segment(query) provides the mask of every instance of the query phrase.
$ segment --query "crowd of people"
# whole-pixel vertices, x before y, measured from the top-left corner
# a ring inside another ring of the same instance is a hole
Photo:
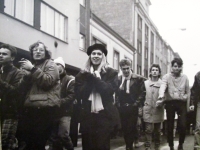
[[[61,56],[53,60],[50,52],[43,42],[38,41],[29,47],[31,60],[23,58],[19,61],[20,68],[15,67],[13,63],[17,55],[17,50],[12,46],[8,44],[2,44],[0,47],[0,88],[1,110],[1,126],[2,150],[45,150],[48,144],[48,150],[73,150],[77,146],[78,130],[78,123],[80,123],[80,130],[83,150],[110,150],[110,137],[114,130],[122,129],[126,150],[133,150],[138,138],[137,127],[138,115],[143,119],[145,131],[145,139],[144,150],[150,150],[152,149],[159,150],[161,141],[161,125],[164,120],[164,110],[166,110],[167,120],[167,140],[170,150],[174,150],[174,138],[173,134],[175,113],[178,113],[179,127],[179,141],[178,150],[184,150],[183,144],[185,140],[186,132],[186,116],[188,111],[196,111],[196,127],[194,133],[195,140],[194,149],[200,150],[200,72],[196,73],[194,84],[190,90],[189,81],[186,75],[182,74],[182,70],[183,62],[181,58],[174,58],[171,63],[171,72],[165,75],[161,78],[161,72],[162,68],[157,64],[153,64],[149,69],[149,78],[145,79],[141,76],[133,73],[130,60],[126,59],[122,59],[119,63],[122,75],[119,75],[118,71],[109,66],[106,57],[108,52],[105,46],[101,44],[95,44],[88,47],[87,51],[88,59],[84,67],[75,77],[67,74],[64,61]],[[152,135],[155,139],[152,145]],[[74,114],[75,110],[79,115]]]

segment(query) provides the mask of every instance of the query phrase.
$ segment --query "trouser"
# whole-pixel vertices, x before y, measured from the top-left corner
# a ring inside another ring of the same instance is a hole
[[[165,105],[167,117],[167,137],[169,145],[170,146],[174,146],[173,140],[174,140],[173,134],[174,124],[175,113],[177,113],[178,117],[179,129],[179,144],[183,144],[185,139],[186,131],[186,115],[187,113],[186,102],[179,100],[174,100],[166,102],[166,107]]]
[[[80,110],[80,106],[78,104],[74,104],[73,106],[73,110],[71,118],[70,127],[70,134],[69,134],[71,138],[74,148],[75,147],[77,146],[78,138],[78,129],[79,131],[78,127],[79,119]]]
[[[26,150],[45,150],[45,147],[46,143],[50,136],[54,119],[54,117],[50,114],[54,114],[53,110],[49,109],[50,110],[37,109],[33,108],[35,109],[26,110],[26,111],[23,117],[24,129],[24,137],[26,145]]]
[[[160,143],[160,135],[161,129],[160,131],[161,125],[161,123],[151,123],[145,122],[145,129],[146,127],[145,131],[145,135],[146,139],[145,143],[145,147],[151,147],[152,139],[152,135],[154,135],[154,139],[155,147],[159,147]]]
[[[59,119],[56,119],[54,122],[51,136],[49,140],[49,141],[52,145],[52,149],[55,150],[63,150],[63,148],[67,149],[68,150],[73,150],[73,145],[71,139],[69,135],[70,122],[71,118],[70,116],[64,116]]]
[[[88,117],[90,118],[88,131],[84,132],[82,132],[82,146],[83,150],[110,150],[110,137],[112,126],[111,128],[111,123],[110,119],[106,116],[103,116],[107,114],[100,115],[102,114],[92,114]]]
[[[134,136],[137,131],[137,127],[138,111],[138,107],[136,106],[132,106],[128,105],[130,106],[121,106],[120,108],[120,112],[121,120],[122,130],[124,134],[124,139],[126,144],[126,148],[128,149],[132,149],[133,145],[133,143],[136,137]]]
[[[194,141],[195,143],[194,144],[195,150],[200,150],[200,102],[198,102],[197,105],[196,120],[196,127],[194,135],[195,140]]]
[[[3,119],[2,122],[1,126],[2,126],[1,136],[2,142],[2,149],[5,150],[14,150],[18,145],[16,137],[16,133],[18,121],[17,119]]]

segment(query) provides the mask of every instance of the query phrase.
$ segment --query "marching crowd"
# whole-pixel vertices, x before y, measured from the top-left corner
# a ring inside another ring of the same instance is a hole
[[[195,80],[191,90],[189,86],[189,81],[186,75],[182,74],[182,70],[183,62],[181,58],[174,58],[171,63],[171,72],[165,75],[161,78],[161,67],[157,64],[153,64],[149,69],[149,78],[145,79],[141,76],[134,73],[131,68],[131,62],[127,59],[122,59],[119,64],[123,75],[118,75],[118,71],[110,67],[106,59],[108,51],[102,44],[95,44],[87,48],[88,59],[83,69],[74,77],[67,74],[65,68],[65,63],[61,56],[55,59],[51,59],[51,53],[43,42],[38,41],[29,47],[31,60],[23,59],[19,60],[20,68],[15,67],[13,63],[17,55],[17,50],[12,46],[8,44],[2,44],[0,47],[0,82],[1,128],[2,150],[45,150],[45,146],[48,145],[48,150],[73,150],[77,143],[77,126],[80,122],[80,130],[83,150],[110,150],[110,134],[115,130],[121,129],[125,140],[126,150],[134,150],[133,145],[137,135],[137,124],[138,116],[141,117],[145,125],[145,140],[144,149],[149,150],[153,149],[160,150],[160,145],[161,125],[164,120],[164,110],[166,110],[167,120],[167,140],[170,150],[174,150],[174,138],[173,134],[175,113],[177,113],[179,122],[179,141],[178,150],[184,150],[183,144],[185,140],[186,132],[186,116],[188,111],[196,111],[196,127],[194,131],[194,139],[195,137],[194,150],[200,150],[200,71],[195,76]],[[74,111],[78,112],[79,116],[74,115]],[[154,138],[154,146],[152,143],[152,134]]]

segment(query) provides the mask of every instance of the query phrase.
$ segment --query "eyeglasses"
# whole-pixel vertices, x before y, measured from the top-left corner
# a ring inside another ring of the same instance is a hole
[[[32,52],[45,52],[45,50],[44,49],[36,48],[32,50],[34,51]]]

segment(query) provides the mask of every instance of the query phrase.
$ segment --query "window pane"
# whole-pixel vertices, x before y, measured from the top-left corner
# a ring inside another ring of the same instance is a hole
[[[115,51],[114,52],[114,62],[113,67],[114,69],[119,70],[119,53]]]
[[[14,0],[6,0],[4,1],[5,5],[5,10],[4,8],[5,13],[10,14],[8,15],[14,16]]]
[[[43,4],[41,4],[41,30],[42,30],[52,35],[54,35],[54,10],[47,6]]]
[[[79,34],[79,39],[80,37],[79,42],[79,47],[81,50],[85,50],[85,36],[81,34]]]

